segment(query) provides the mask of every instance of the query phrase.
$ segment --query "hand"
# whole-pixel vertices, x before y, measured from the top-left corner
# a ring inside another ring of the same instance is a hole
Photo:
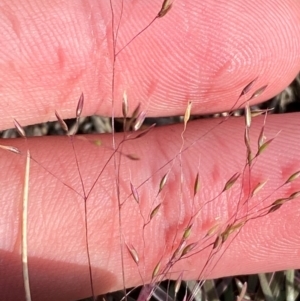
[[[96,114],[121,116],[123,93],[126,89],[131,112],[140,101],[148,117],[184,114],[188,101],[192,101],[192,114],[198,114],[229,110],[244,103],[247,97],[242,97],[236,102],[244,88],[255,79],[248,96],[267,84],[267,89],[250,103],[258,103],[275,95],[293,80],[300,68],[300,1],[237,1],[201,2],[176,0],[167,15],[156,20],[127,46],[125,45],[151,22],[161,8],[161,1],[124,1],[124,11],[119,25],[121,6],[113,0],[114,24],[112,29],[112,10],[108,1],[74,2],[4,1],[0,13],[0,24],[3,31],[0,38],[1,52],[1,129],[11,128],[14,117],[22,126],[55,119],[55,109],[65,118],[74,117],[77,99],[83,91],[85,98],[84,115]],[[188,123],[184,138],[186,150],[178,157],[182,144],[183,125],[155,129],[142,138],[125,143],[121,150],[122,154],[137,154],[141,160],[135,161],[122,157],[119,172],[120,201],[130,195],[130,181],[139,188],[140,206],[130,197],[122,207],[122,239],[137,250],[140,258],[139,270],[124,245],[123,252],[127,287],[141,284],[140,271],[145,281],[150,281],[153,270],[159,260],[166,264],[195,210],[207,202],[195,219],[192,229],[191,241],[198,241],[197,249],[209,245],[205,250],[175,265],[171,277],[177,279],[182,270],[184,278],[196,278],[211,254],[213,239],[204,241],[204,236],[213,226],[225,227],[232,216],[242,217],[254,212],[256,217],[274,201],[299,190],[299,180],[278,188],[295,172],[300,170],[299,155],[299,114],[267,117],[265,133],[267,139],[276,137],[265,152],[259,156],[251,173],[242,174],[246,161],[246,150],[243,137],[245,128],[244,118],[231,118],[222,124],[216,119]],[[87,259],[84,222],[84,200],[74,154],[69,138],[48,138],[28,139],[28,146],[35,161],[31,160],[30,180],[28,245],[30,282],[33,300],[74,300],[91,295]],[[104,170],[87,200],[89,241],[95,292],[100,293],[121,289],[123,285],[120,258],[119,206],[116,191],[116,181],[118,170],[113,163],[111,135],[73,139],[85,189],[89,191],[100,171]],[[300,234],[298,223],[300,211],[296,198],[275,212],[247,222],[234,239],[230,237],[204,271],[202,277],[219,277],[229,275],[254,273],[299,267]],[[0,288],[5,300],[21,300],[24,296],[20,250],[20,206],[24,175],[24,157],[1,150],[0,164],[1,212],[1,267]],[[254,150],[264,119],[256,117],[251,127],[251,142]],[[230,190],[221,193],[226,182],[238,171],[245,183],[233,186]],[[158,203],[162,203],[159,212],[146,227],[140,212],[147,216]],[[247,201],[252,186],[267,180],[266,186],[255,196]],[[198,171],[201,187],[193,204],[193,186]],[[20,140],[1,142],[26,150],[26,144]],[[169,177],[165,187],[157,197],[159,183],[167,172]],[[115,50],[112,38],[120,24]],[[102,146],[98,147],[92,142],[101,139]],[[123,138],[123,134],[115,136],[117,143]]]

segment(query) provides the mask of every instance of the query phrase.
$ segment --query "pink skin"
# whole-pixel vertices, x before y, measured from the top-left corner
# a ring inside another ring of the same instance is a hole
[[[64,118],[73,117],[79,95],[83,91],[86,99],[83,114],[121,115],[121,96],[126,89],[131,110],[140,101],[148,116],[183,114],[188,100],[193,101],[193,114],[231,109],[243,89],[248,83],[257,78],[249,95],[268,83],[267,90],[252,102],[260,102],[276,94],[291,82],[300,69],[300,1],[234,1],[202,2],[176,0],[172,9],[164,18],[156,20],[148,29],[117,55],[114,74],[115,85],[112,90],[112,68],[113,55],[111,11],[108,1],[89,1],[37,2],[3,1],[0,11],[0,25],[4,30],[0,37],[1,79],[1,129],[10,128],[14,117],[23,125],[56,119],[53,111],[57,109]],[[139,268],[144,280],[149,281],[155,266],[163,253],[163,264],[170,257],[173,239],[177,232],[176,246],[194,209],[220,193],[228,179],[236,172],[242,172],[245,161],[245,148],[243,140],[244,119],[230,119],[202,137],[203,133],[213,128],[219,120],[189,123],[185,138],[186,149],[181,158],[184,185],[180,185],[180,162],[178,158],[165,167],[161,167],[177,155],[181,147],[182,125],[156,129],[140,139],[124,144],[123,153],[136,153],[142,160],[134,161],[122,157],[120,172],[121,200],[130,194],[130,179],[136,187],[149,178],[140,188],[141,210],[145,216],[161,201],[162,205],[159,212],[144,230],[139,208],[131,196],[122,208],[122,230],[125,241],[134,246],[141,258]],[[89,296],[90,292],[84,234],[83,199],[61,182],[66,183],[81,192],[78,174],[70,142],[64,138],[29,139],[29,147],[34,157],[54,175],[49,174],[36,163],[32,162],[30,182],[29,233],[29,266],[33,300],[74,300]],[[300,234],[298,223],[300,212],[297,198],[266,217],[250,221],[234,239],[213,259],[223,258],[214,266],[213,260],[202,276],[211,277],[299,268]],[[112,160],[105,169],[88,200],[91,256],[96,294],[122,288],[118,215],[115,182],[115,171]],[[280,133],[258,160],[251,174],[252,185],[268,179],[268,183],[260,193],[239,210],[238,217],[265,207],[275,200],[299,190],[299,180],[285,186],[264,200],[294,172],[300,170],[299,155],[299,114],[271,116],[267,119],[266,136],[270,139]],[[19,211],[24,171],[24,158],[1,150],[0,162],[1,220],[0,228],[1,236],[0,290],[4,300],[22,300],[24,296],[20,255]],[[235,212],[239,199],[245,200],[249,188],[247,184],[241,189],[238,181],[232,189],[205,206],[194,223],[190,242],[203,242],[203,237],[211,227],[219,223],[224,225]],[[161,1],[142,2],[126,1],[120,26],[116,52],[151,21],[161,7]],[[75,139],[76,149],[87,191],[111,153],[111,135],[100,137],[103,146],[97,147],[85,139]],[[175,280],[183,269],[184,279],[197,278],[208,257],[210,248],[175,265],[171,275]],[[125,248],[124,255],[126,287],[142,284],[137,267]],[[259,116],[252,122],[251,141],[254,150],[263,121]],[[202,187],[192,207],[193,182],[198,171]],[[170,170],[169,180],[160,195],[156,197],[161,177]],[[26,147],[23,140],[0,142],[16,146],[24,151]],[[116,31],[121,9],[113,2]]]

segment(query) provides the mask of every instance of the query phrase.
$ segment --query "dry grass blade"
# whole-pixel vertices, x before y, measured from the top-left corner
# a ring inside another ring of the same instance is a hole
[[[236,300],[237,301],[243,301],[246,293],[247,291],[247,281],[246,283],[245,281],[243,285],[240,293]]]
[[[295,275],[295,270],[287,270],[285,274],[286,274],[286,285],[285,283],[286,291],[286,301],[292,301],[296,300],[296,292],[294,287]]]
[[[273,301],[275,300],[268,281],[266,275],[261,273],[262,274],[258,274],[259,279],[262,290],[266,301]]]
[[[30,153],[28,149],[27,152],[25,170],[24,186],[23,193],[23,198],[22,221],[22,245],[21,249],[22,255],[22,261],[23,277],[26,300],[27,301],[31,301],[31,296],[29,279],[28,262],[28,252],[27,239],[28,217],[28,206],[29,186],[30,164]]]

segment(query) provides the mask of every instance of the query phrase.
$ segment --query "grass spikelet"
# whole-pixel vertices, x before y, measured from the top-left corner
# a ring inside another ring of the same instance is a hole
[[[188,245],[183,249],[181,256],[182,257],[186,255],[194,249],[198,244],[199,243],[192,243]]]
[[[257,154],[258,155],[262,154],[264,152],[274,139],[275,138],[271,138],[271,139],[262,144],[259,148]]]
[[[264,135],[264,125],[263,125],[258,138],[258,149],[264,144],[266,137]]]
[[[240,176],[240,172],[239,174],[238,172],[234,174],[226,183],[222,192],[229,190],[235,183],[238,179]]]
[[[197,173],[194,184],[194,198],[195,196],[199,190],[200,188],[199,177],[199,173]]]
[[[156,265],[152,273],[152,280],[157,276],[160,270],[161,262],[160,260]]]
[[[262,182],[260,182],[256,185],[252,191],[251,196],[252,197],[256,195],[265,185],[268,181],[267,179],[266,181]]]
[[[11,146],[0,145],[0,148],[4,150],[9,151],[13,153],[20,154],[21,152],[18,148]]]
[[[268,214],[276,211],[279,209],[281,209],[279,208],[283,205],[281,204],[277,204],[279,205],[275,205],[271,206],[271,207],[268,212]]]
[[[291,199],[289,198],[281,198],[279,199],[278,199],[271,204],[271,206],[283,205],[283,204],[289,200]]]
[[[25,132],[23,128],[15,118],[14,121],[14,125],[17,131],[21,137],[25,138],[26,136]]]
[[[161,9],[158,14],[157,17],[160,18],[164,17],[170,10],[172,8],[172,4],[170,0],[164,0],[162,5]]]
[[[67,125],[63,119],[61,117],[57,111],[55,111],[55,114],[58,121],[62,129],[67,133],[69,130]]]
[[[182,273],[181,273],[177,280],[176,280],[174,288],[175,298],[176,301],[176,297],[178,293],[181,286],[182,280]]]
[[[127,92],[125,91],[123,92],[122,105],[122,113],[124,118],[127,118],[129,108],[128,103]]]
[[[249,100],[251,100],[251,99],[259,97],[266,89],[268,86],[269,85],[265,85],[263,86],[257,90],[253,93]]]
[[[222,243],[223,240],[221,235],[218,235],[215,240],[213,244],[213,249],[215,249],[219,247]]]
[[[146,117],[146,115],[145,111],[141,111],[138,115],[136,119],[133,124],[133,130],[135,131],[139,130],[143,123]]]
[[[76,117],[77,119],[80,118],[80,117],[82,113],[84,102],[84,95],[82,92],[81,95],[78,101],[77,107],[76,110]]]
[[[183,239],[185,240],[189,238],[191,233],[191,229],[193,225],[194,224],[190,224],[185,230],[183,235]]]
[[[245,86],[240,95],[240,97],[248,93],[251,89],[253,85],[257,79],[258,77],[255,78],[255,79],[250,82],[250,83]]]
[[[191,112],[192,104],[192,103],[193,102],[189,101],[185,112],[184,119],[184,131],[186,130],[187,122],[189,121]]]
[[[168,175],[169,174],[165,174],[161,180],[159,185],[159,189],[158,194],[160,193],[165,186],[167,181]]]
[[[137,203],[139,204],[139,195],[137,190],[133,185],[130,181],[130,183],[131,191],[134,198]]]
[[[171,261],[177,260],[177,259],[181,257],[183,251],[186,246],[186,242],[187,241],[183,240],[174,252],[172,256],[172,260]]]
[[[289,197],[290,199],[294,199],[300,197],[300,191],[299,191],[292,193]]]
[[[296,171],[298,172],[293,173],[287,180],[284,184],[290,183],[297,179],[300,175],[300,171]]]
[[[126,246],[132,258],[138,266],[139,261],[139,257],[137,252],[135,248],[131,245],[130,248],[126,243]]]
[[[206,235],[205,237],[211,236],[217,233],[219,229],[220,225],[219,223],[213,226],[208,230]]]
[[[161,203],[159,204],[151,211],[150,216],[150,220],[154,219],[153,218],[158,212],[161,206]]]

